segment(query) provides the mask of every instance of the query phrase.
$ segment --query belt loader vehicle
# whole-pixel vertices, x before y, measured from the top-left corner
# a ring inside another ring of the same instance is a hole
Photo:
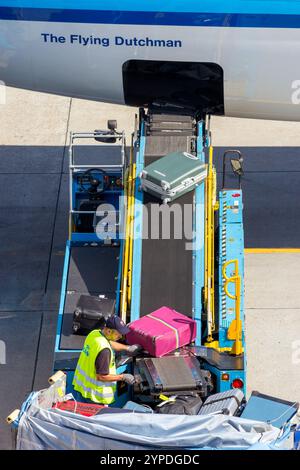
[[[207,434],[207,420],[216,420],[209,425],[220,431],[220,426],[232,426],[232,433],[236,431],[233,413],[242,415],[238,436],[229,434],[217,448],[250,448],[253,443],[260,448],[281,448],[290,434],[289,422],[298,410],[299,405],[253,393],[246,408],[242,398],[237,405],[233,406],[238,396],[246,393],[246,352],[244,308],[244,271],[243,202],[241,184],[243,158],[239,151],[226,151],[223,158],[223,174],[218,177],[214,166],[208,118],[201,118],[187,113],[177,114],[149,108],[147,112],[141,108],[129,149],[126,144],[124,132],[116,131],[116,121],[109,121],[108,130],[89,133],[72,133],[69,151],[69,237],[66,248],[54,357],[54,378],[49,392],[29,397],[21,412],[8,418],[18,428],[26,413],[44,413],[54,396],[58,400],[71,393],[74,372],[86,335],[76,327],[76,308],[83,295],[106,299],[110,308],[126,322],[133,322],[163,306],[167,306],[193,319],[197,326],[196,341],[161,358],[152,358],[146,353],[136,360],[120,354],[116,359],[117,373],[133,373],[141,379],[133,388],[119,381],[113,406],[117,414],[104,417],[102,443],[108,439],[110,448],[167,448],[215,448],[214,432]],[[205,178],[184,194],[167,204],[142,189],[141,181],[145,167],[168,154],[180,151],[192,155],[206,169]],[[185,416],[183,423],[193,432],[184,434],[183,442],[177,435],[176,415],[136,415],[127,419],[118,417],[121,410],[133,401],[151,409],[162,400],[168,400],[181,391],[194,394],[208,401],[197,416]],[[131,424],[147,440],[155,427],[159,437],[155,445],[139,441],[142,436],[133,435],[134,443],[127,441]],[[28,426],[21,426],[18,448],[26,448]],[[229,165],[229,158],[236,177],[232,188],[226,187]],[[61,440],[43,448],[69,448]],[[89,432],[98,436],[97,424],[91,420]],[[78,439],[72,448],[85,448],[78,430]],[[94,146],[77,144],[94,138],[97,142]],[[223,412],[220,416],[218,393],[222,393]],[[204,441],[198,427],[200,422],[205,426]],[[72,426],[70,413],[67,413],[68,428]],[[163,433],[167,427],[170,440]],[[247,438],[239,436],[242,428]],[[112,444],[114,432],[118,434]]]

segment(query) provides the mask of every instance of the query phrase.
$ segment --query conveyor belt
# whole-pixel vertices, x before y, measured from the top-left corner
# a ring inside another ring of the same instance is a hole
[[[186,249],[187,239],[174,239],[174,220],[171,216],[170,239],[156,239],[146,238],[146,228],[151,235],[151,219],[150,215],[151,205],[158,204],[158,200],[153,198],[145,193],[144,198],[144,218],[146,210],[148,211],[148,227],[144,225],[143,231],[142,256],[141,293],[140,316],[148,314],[162,306],[167,306],[192,317],[193,299],[193,251]],[[190,151],[190,145],[193,132],[191,128],[189,137],[186,131],[186,117],[184,117],[184,135],[177,133],[173,135],[157,135],[156,132],[146,138],[145,159],[144,164],[146,166],[164,155],[173,151]],[[194,192],[189,192],[168,205],[178,204],[182,205],[187,204],[193,205]],[[192,226],[188,232],[192,233]]]

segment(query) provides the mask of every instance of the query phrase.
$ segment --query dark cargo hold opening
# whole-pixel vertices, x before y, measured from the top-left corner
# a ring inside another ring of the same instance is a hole
[[[211,63],[181,62],[140,60],[130,60],[123,64],[123,82],[125,102],[128,105],[150,108],[163,108],[164,112],[175,112],[179,114],[185,113],[202,115],[209,114],[213,114],[224,115],[223,69],[217,64]]]

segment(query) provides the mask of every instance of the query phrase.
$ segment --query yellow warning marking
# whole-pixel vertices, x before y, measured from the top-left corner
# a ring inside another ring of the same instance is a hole
[[[247,248],[244,250],[246,254],[260,254],[279,253],[300,253],[300,248],[248,248],[247,250]]]

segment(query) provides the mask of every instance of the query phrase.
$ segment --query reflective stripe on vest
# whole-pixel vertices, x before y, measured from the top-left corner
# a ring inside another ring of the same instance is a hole
[[[103,349],[110,349],[110,357],[109,374],[116,374],[116,370],[114,357],[114,353],[109,342],[102,334],[99,330],[93,330],[87,337],[76,368],[73,381],[73,386],[76,391],[80,392],[83,397],[91,400],[96,403],[107,404],[113,403],[116,389],[116,382],[108,382],[98,381],[97,378],[95,362],[98,355]]]
[[[79,380],[77,376],[74,377],[74,382],[86,392],[90,394],[92,393],[96,396],[101,400],[104,398],[109,398],[114,397],[114,393],[98,393],[97,390],[90,388],[85,386],[82,381]]]
[[[95,380],[90,377],[84,372],[78,364],[77,367],[77,371],[82,375],[83,375],[86,380],[92,384],[97,386],[98,387],[102,387],[104,386],[109,387],[113,387],[114,383],[115,382],[106,382]]]

